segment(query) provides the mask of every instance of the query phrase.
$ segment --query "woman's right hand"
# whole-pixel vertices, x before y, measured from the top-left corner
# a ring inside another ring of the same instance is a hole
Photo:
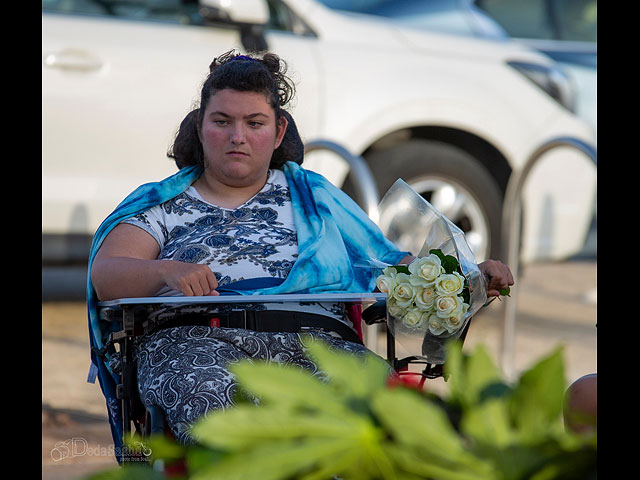
[[[195,264],[171,260],[161,260],[161,275],[166,285],[170,288],[181,292],[186,296],[201,296],[220,295],[216,290],[218,286],[217,279],[209,266],[202,264]]]

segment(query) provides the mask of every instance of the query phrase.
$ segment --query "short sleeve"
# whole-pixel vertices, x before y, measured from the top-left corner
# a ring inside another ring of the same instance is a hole
[[[146,211],[123,220],[121,223],[133,225],[142,229],[151,235],[156,240],[161,250],[164,246],[168,238],[167,231],[161,206],[156,206]]]

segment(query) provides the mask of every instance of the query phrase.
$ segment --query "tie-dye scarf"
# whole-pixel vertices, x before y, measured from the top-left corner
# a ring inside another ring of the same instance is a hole
[[[350,198],[320,175],[304,169],[292,162],[287,162],[283,168],[289,186],[298,238],[299,256],[285,281],[278,285],[246,290],[235,290],[240,294],[328,293],[343,292],[371,292],[375,287],[376,272],[372,269],[354,267],[372,258],[391,264],[396,263],[408,253],[400,251],[384,237],[378,228]],[[202,169],[195,167],[186,167],[164,180],[143,185],[130,194],[99,227],[94,237],[90,252],[88,268],[90,273],[94,257],[108,233],[121,221],[170,199],[186,190],[201,174]],[[106,362],[95,353],[104,346],[110,330],[100,319],[98,313],[98,300],[89,275],[87,293],[92,369],[97,375],[106,399],[117,458],[122,436],[121,408],[115,394],[118,377],[112,373]]]

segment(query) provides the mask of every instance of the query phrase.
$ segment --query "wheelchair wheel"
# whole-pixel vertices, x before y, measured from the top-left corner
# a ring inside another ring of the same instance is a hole
[[[146,409],[144,426],[142,432],[143,439],[155,434],[163,434],[166,430],[165,415],[161,408],[157,406],[153,406]]]

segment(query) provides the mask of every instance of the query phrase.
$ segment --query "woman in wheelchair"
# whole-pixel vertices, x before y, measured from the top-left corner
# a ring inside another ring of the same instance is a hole
[[[105,329],[97,313],[97,301],[127,297],[220,295],[225,293],[254,294],[369,292],[375,289],[375,271],[354,266],[371,257],[390,264],[407,263],[414,258],[388,241],[355,202],[321,176],[302,168],[303,145],[291,116],[284,109],[294,94],[294,85],[286,75],[286,64],[273,53],[256,58],[229,52],[215,59],[201,91],[200,105],[183,119],[169,155],[180,169],[177,174],[159,182],[143,185],[124,200],[97,230],[91,252],[88,300],[93,357],[108,406],[112,430],[119,421],[109,385],[117,369],[118,357],[114,353],[107,364],[94,353],[105,345]],[[316,366],[305,355],[305,342],[321,339],[335,348],[356,353],[366,352],[342,303],[260,304],[215,304],[204,307],[160,307],[150,313],[150,333],[139,338],[134,348],[140,397],[147,408],[161,408],[174,435],[182,443],[192,442],[188,427],[208,410],[225,408],[233,404],[235,385],[227,366],[247,357],[296,365],[317,372]],[[508,268],[498,261],[486,261],[480,266],[491,278],[490,292],[514,282]]]

